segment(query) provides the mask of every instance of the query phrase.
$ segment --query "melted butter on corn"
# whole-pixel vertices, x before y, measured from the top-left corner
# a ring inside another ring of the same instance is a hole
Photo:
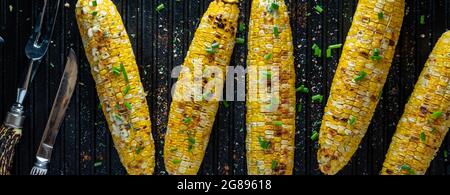
[[[405,4],[404,0],[360,0],[357,7],[350,30],[347,37],[336,73],[334,77],[329,98],[325,110],[319,137],[319,143],[320,147],[317,156],[320,170],[326,174],[335,174],[345,166],[354,154],[366,132],[376,107],[381,92],[389,71],[402,25]],[[363,72],[367,75],[361,79],[355,79]],[[379,17],[379,13],[383,13],[383,17]],[[353,118],[353,122],[348,122],[350,118]]]
[[[135,175],[138,174],[152,174],[154,169],[154,154],[155,152],[151,129],[150,117],[145,93],[140,79],[139,72],[132,49],[131,44],[121,18],[114,4],[109,0],[79,0],[76,5],[76,17],[86,55],[91,66],[91,71],[96,83],[96,87],[100,102],[112,135],[115,147],[119,153],[120,159],[129,174]]]
[[[398,124],[384,163],[381,174],[385,175],[416,174],[425,174],[430,164],[443,141],[450,127],[450,30],[440,38],[428,59],[411,96],[405,107],[404,113]]]

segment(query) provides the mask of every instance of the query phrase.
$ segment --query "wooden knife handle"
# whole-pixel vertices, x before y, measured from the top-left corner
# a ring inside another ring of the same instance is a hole
[[[22,135],[22,129],[15,128],[9,127],[2,125],[0,131],[0,175],[10,175],[11,168],[14,155],[15,151],[15,147],[18,143],[19,142]]]

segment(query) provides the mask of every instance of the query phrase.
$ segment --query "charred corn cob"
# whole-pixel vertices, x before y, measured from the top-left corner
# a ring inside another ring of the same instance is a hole
[[[425,174],[426,171],[444,139],[447,132],[450,127],[450,30],[440,38],[430,56],[421,74],[414,90],[405,108],[405,112],[400,120],[386,157],[381,174],[391,175],[410,174]]]
[[[247,128],[247,136],[246,141],[248,174],[253,175],[288,175],[292,174],[294,158],[295,126],[295,75],[292,36],[287,7],[283,0],[253,0],[249,28],[249,36],[248,40],[249,52],[247,60],[249,75],[247,78],[247,114],[246,118]],[[267,85],[267,90],[262,90],[259,85]],[[256,74],[256,76],[250,76],[250,74]],[[257,94],[255,98],[250,96]],[[266,91],[272,91],[267,94]]]
[[[218,97],[222,91],[226,69],[230,61],[235,42],[235,37],[239,12],[238,5],[238,0],[216,0],[211,2],[206,12],[202,18],[182,67],[186,71],[182,71],[179,76],[170,110],[168,126],[167,132],[165,138],[164,155],[166,170],[171,174],[180,174],[193,175],[197,173],[203,159],[206,148],[218,108]],[[193,88],[187,83],[200,81],[200,93],[194,92]],[[207,88],[207,84],[215,83],[217,87],[210,90],[201,90]],[[213,70],[216,74],[207,74],[208,70]]]
[[[95,81],[98,94],[101,104],[103,112],[108,122],[115,146],[119,154],[121,161],[128,173],[133,175],[140,174],[152,174],[154,169],[154,146],[153,139],[151,135],[151,125],[146,97],[140,78],[139,72],[132,49],[131,44],[122,21],[121,17],[113,3],[109,0],[78,0],[76,7],[76,16],[86,55],[91,66],[91,71]]]
[[[317,157],[320,169],[324,174],[335,174],[346,165],[353,155],[366,132],[382,92],[382,89],[387,77],[391,64],[400,32],[404,14],[405,0],[360,0],[355,13],[352,25],[348,34],[343,50],[341,58],[334,77],[329,98],[325,110],[319,136],[319,148]]]

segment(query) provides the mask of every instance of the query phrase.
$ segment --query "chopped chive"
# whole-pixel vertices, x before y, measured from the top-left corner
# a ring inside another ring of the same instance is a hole
[[[117,76],[119,76],[121,71],[120,70],[119,68],[115,67],[112,68],[112,73],[116,75]]]
[[[266,54],[264,57],[264,60],[268,61],[268,60],[272,59],[273,55],[272,53],[268,53],[270,54]]]
[[[302,110],[302,105],[300,102],[297,107],[297,112],[301,112]]]
[[[410,166],[405,164],[404,166],[403,164],[400,168],[401,171],[406,171],[409,173],[407,174],[414,175],[415,173],[415,172]]]
[[[272,12],[279,9],[279,6],[277,2],[272,2],[271,5],[270,5],[268,10],[270,11],[268,12]]]
[[[95,11],[93,13],[92,11],[92,16],[94,16],[95,17],[98,13],[99,12]]]
[[[215,54],[215,50],[212,48],[210,47],[208,47],[204,50],[209,54]]]
[[[279,37],[280,31],[279,32],[279,27],[278,26],[274,26],[273,29],[273,35],[274,33],[275,37]]]
[[[314,8],[316,12],[320,14],[321,13],[323,12],[323,9],[320,5],[316,5]]]
[[[309,92],[309,89],[303,85],[299,86],[301,87],[296,88],[296,92],[307,93]]]
[[[97,1],[95,0],[91,2],[93,3],[92,4],[94,7],[97,6]]]
[[[313,55],[317,57],[321,57],[322,55],[322,51],[318,45],[317,44],[313,44],[312,49],[314,50],[314,54]]]
[[[114,117],[116,120],[123,121],[122,117],[121,117],[118,115],[114,115]]]
[[[274,121],[274,125],[277,126],[282,126],[283,124],[283,122],[281,121]]]
[[[380,20],[384,19],[384,12],[379,12],[378,15],[378,19]]]
[[[130,85],[127,85],[123,91],[123,94],[126,95],[128,94],[131,88]]]
[[[424,132],[423,131],[420,135],[420,140],[423,142],[427,141],[426,140],[426,136]]]
[[[356,123],[356,117],[354,116],[350,116],[347,122],[350,126],[354,126]]]
[[[330,49],[338,49],[342,47],[342,44],[334,44],[327,47]]]
[[[116,104],[114,107],[116,108],[114,109],[121,110],[122,107],[120,105]]]
[[[196,143],[195,138],[194,138],[191,136],[189,136],[188,139],[188,143],[191,144],[195,144]]]
[[[444,158],[448,158],[448,151],[446,150],[444,150]]]
[[[245,39],[243,38],[236,38],[236,43],[239,44],[244,44],[245,43]]]
[[[316,141],[318,139],[319,135],[319,133],[318,132],[314,130],[310,138],[311,138],[312,141]]]
[[[246,28],[245,23],[241,22],[240,21],[238,29],[239,31],[240,32],[244,32]]]
[[[171,147],[170,152],[175,152],[179,149],[175,148],[172,148]]]
[[[227,108],[229,107],[229,103],[225,100],[223,102],[224,107]]]
[[[332,57],[331,50],[329,47],[326,51],[326,56],[327,58],[331,58]]]
[[[425,15],[421,15],[420,18],[420,24],[423,25],[425,24]]]
[[[138,154],[142,151],[142,147],[137,147],[136,150],[136,154]]]
[[[125,107],[129,110],[132,110],[132,105],[130,103],[126,102],[124,103]]]
[[[97,161],[94,163],[94,167],[98,167],[102,165],[102,161]]]
[[[266,150],[269,149],[271,144],[270,141],[264,140],[261,136],[257,138],[259,139],[258,140],[260,147]]]
[[[174,164],[179,164],[183,161],[180,159],[173,159],[172,162]]]
[[[442,117],[443,113],[441,111],[437,111],[432,113],[432,117],[431,118],[435,120],[441,117]]]
[[[269,71],[264,71],[263,74],[267,79],[271,79],[272,75],[273,74]]]
[[[383,58],[380,56],[380,50],[377,48],[376,47],[373,51],[372,56],[370,58],[374,61],[379,61]]]
[[[355,82],[358,82],[364,79],[367,75],[368,74],[364,71],[360,71],[358,74],[358,76],[353,79]]]
[[[211,44],[211,48],[214,49],[218,49],[220,45],[220,43],[219,42],[215,42]]]
[[[323,101],[323,95],[318,94],[313,96],[312,97],[312,101],[315,102],[322,103]]]
[[[188,124],[192,121],[192,118],[191,117],[187,117],[183,119],[183,123]]]
[[[156,11],[158,12],[162,11],[165,7],[166,6],[162,3],[160,4],[156,7]]]
[[[120,63],[120,69],[127,84],[128,82],[129,84],[129,79],[127,73],[123,64],[124,63]]]
[[[271,164],[271,168],[272,170],[276,169],[277,165],[277,161],[273,160],[272,160]]]
[[[316,128],[320,126],[322,122],[320,121],[315,121],[312,125],[313,128]]]

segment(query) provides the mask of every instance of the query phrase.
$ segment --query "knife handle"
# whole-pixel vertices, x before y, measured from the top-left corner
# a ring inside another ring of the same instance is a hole
[[[9,127],[3,124],[1,127],[0,132],[0,175],[10,175],[10,172],[15,151],[15,147],[18,143],[19,142],[22,135],[22,129],[18,128]]]

